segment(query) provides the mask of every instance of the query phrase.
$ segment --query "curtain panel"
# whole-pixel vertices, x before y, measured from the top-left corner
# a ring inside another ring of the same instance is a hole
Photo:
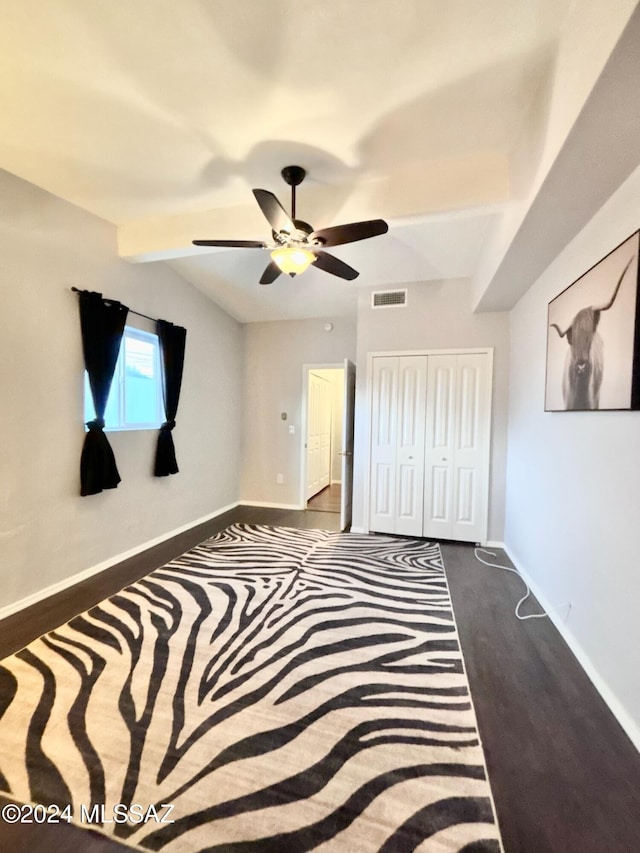
[[[186,339],[186,329],[163,320],[157,320],[157,329],[162,357],[163,375],[163,395],[166,421],[161,426],[157,444],[154,471],[154,475],[159,477],[178,473],[178,469],[172,432],[175,427],[182,380]]]
[[[103,299],[101,293],[81,291],[79,295],[80,320],[85,367],[87,371],[95,410],[95,419],[86,423],[88,431],[85,437],[80,466],[81,484],[81,495],[86,496],[99,493],[104,489],[116,488],[121,479],[118,472],[113,452],[104,431],[104,415],[129,308],[116,301]]]

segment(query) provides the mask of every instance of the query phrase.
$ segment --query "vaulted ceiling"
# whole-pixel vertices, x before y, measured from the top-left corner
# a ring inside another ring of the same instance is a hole
[[[133,262],[164,261],[242,321],[354,312],[357,287],[472,277],[476,282],[478,304],[491,308],[509,307],[509,297],[487,293],[536,202],[637,2],[584,0],[580,15],[569,0],[450,0],[326,0],[318,5],[291,0],[139,0],[131,4],[100,0],[24,0],[3,3],[0,37],[0,166],[118,226],[119,254]],[[283,165],[304,165],[309,175],[298,191],[298,215],[318,227],[381,216],[391,224],[388,235],[334,250],[362,274],[351,284],[312,268],[294,281],[282,277],[268,288],[256,284],[268,259],[267,252],[244,249],[202,250],[190,245],[193,238],[269,239],[270,231],[251,194],[252,186],[272,190],[288,208],[289,192],[279,175]]]

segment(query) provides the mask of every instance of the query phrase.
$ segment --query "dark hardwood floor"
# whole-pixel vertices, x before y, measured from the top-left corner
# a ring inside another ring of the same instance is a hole
[[[515,575],[484,566],[476,560],[471,546],[441,543],[470,683],[506,853],[640,853],[640,757],[552,624],[546,619],[519,622],[512,613],[523,584]],[[0,623],[0,658],[7,655],[181,553],[235,521],[338,530],[339,517],[331,513],[240,507],[155,547]],[[0,851],[109,853],[130,850],[97,834],[64,824],[46,826],[0,823]],[[500,551],[498,557],[509,563]]]
[[[454,608],[506,853],[638,853],[640,849],[640,756],[549,619],[518,621],[513,607],[524,592],[524,583],[516,575],[485,566],[475,559],[473,547],[441,543]],[[498,550],[496,561],[512,566],[505,554]],[[541,612],[535,598],[524,612]]]
[[[333,483],[326,487],[310,499],[307,504],[307,510],[339,513],[341,508],[341,483]]]

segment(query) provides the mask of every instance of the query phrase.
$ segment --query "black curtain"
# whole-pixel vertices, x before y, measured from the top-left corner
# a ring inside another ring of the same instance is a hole
[[[80,318],[85,366],[88,374],[96,416],[94,420],[87,422],[88,431],[86,435],[81,458],[81,495],[85,496],[99,493],[104,489],[116,488],[121,479],[117,469],[113,452],[104,432],[104,415],[127,316],[129,308],[116,301],[103,299],[100,293],[83,291],[79,295]]]
[[[166,421],[162,424],[158,438],[154,471],[155,476],[165,476],[178,473],[172,431],[176,425],[175,420],[178,408],[183,370],[186,336],[186,329],[163,320],[157,320],[157,333],[159,338],[163,365],[163,391],[165,414]]]

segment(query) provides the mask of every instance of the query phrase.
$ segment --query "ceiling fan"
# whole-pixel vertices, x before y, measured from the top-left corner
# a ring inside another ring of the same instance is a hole
[[[323,249],[385,234],[388,230],[388,224],[382,219],[369,220],[315,230],[308,223],[296,218],[296,187],[301,184],[307,172],[301,166],[287,166],[281,172],[283,179],[291,188],[291,215],[287,213],[274,194],[264,189],[252,189],[256,200],[272,229],[273,242],[269,243],[257,241],[231,240],[193,240],[193,245],[206,246],[269,249],[272,259],[265,269],[260,280],[260,284],[270,284],[283,272],[292,276],[302,273],[313,263],[319,269],[347,280],[353,280],[359,275],[358,271]]]

